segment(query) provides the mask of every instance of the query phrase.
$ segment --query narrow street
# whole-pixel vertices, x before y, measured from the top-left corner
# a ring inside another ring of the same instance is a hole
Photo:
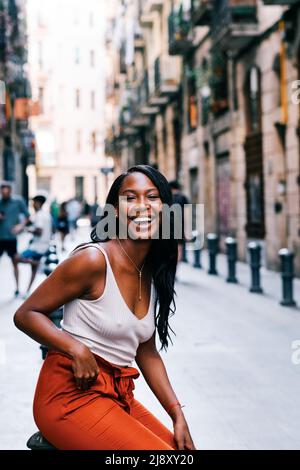
[[[229,285],[224,280],[224,260],[220,256],[219,264],[220,276],[209,276],[204,269],[197,270],[186,264],[180,264],[178,271],[176,315],[171,319],[171,325],[176,334],[168,353],[161,353],[166,364],[170,379],[178,397],[185,406],[184,410],[193,438],[198,449],[300,449],[300,394],[300,366],[292,363],[292,342],[300,338],[300,309],[281,307],[276,297],[280,291],[279,274],[263,271],[262,281],[266,287],[266,295],[249,294],[246,281],[248,267],[240,262],[237,270],[241,279],[240,285]],[[1,261],[1,282],[5,287],[0,294],[1,313],[0,322],[1,415],[0,420],[1,449],[25,449],[27,439],[36,429],[32,414],[32,402],[35,385],[42,362],[39,346],[29,338],[15,328],[12,321],[13,314],[22,300],[12,300],[14,287],[10,264],[6,256]],[[141,376],[136,382],[135,396],[142,402],[172,430],[172,423]],[[75,241],[68,243],[68,252],[76,244],[88,238],[87,228],[81,228]],[[300,305],[299,279],[296,283],[296,301]],[[22,286],[26,281],[27,267],[22,268]],[[206,268],[206,257],[204,252],[202,262]],[[37,282],[44,278],[41,273]]]

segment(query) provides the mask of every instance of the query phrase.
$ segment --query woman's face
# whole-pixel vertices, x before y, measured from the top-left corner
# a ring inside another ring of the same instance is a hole
[[[154,185],[152,181],[144,174],[136,171],[125,178],[119,192],[119,205],[117,212],[119,219],[120,227],[126,235],[133,239],[148,239],[155,238],[155,235],[158,231],[161,218],[162,203],[158,189]]]

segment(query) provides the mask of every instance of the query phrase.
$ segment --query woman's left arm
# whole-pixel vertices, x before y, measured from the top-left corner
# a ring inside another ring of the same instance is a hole
[[[136,362],[150,388],[166,411],[168,412],[170,405],[171,405],[179,401],[176,396],[174,391],[170,383],[164,363],[156,347],[155,340],[155,332],[152,337],[147,341],[139,345],[136,357]],[[189,430],[184,414],[180,406],[176,405],[170,409],[169,414],[173,422],[174,432],[174,436],[179,450],[196,450],[192,439]]]

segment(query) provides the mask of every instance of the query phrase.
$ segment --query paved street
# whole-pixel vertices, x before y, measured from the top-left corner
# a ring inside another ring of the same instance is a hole
[[[220,276],[209,276],[205,269],[197,270],[186,264],[179,265],[177,288],[177,312],[170,322],[177,335],[167,354],[162,353],[172,384],[181,402],[186,405],[184,409],[197,449],[300,449],[300,365],[294,365],[291,360],[293,340],[300,339],[300,309],[279,306],[280,277],[263,269],[263,283],[266,295],[249,294],[248,289],[248,267],[240,262],[238,266],[240,285],[229,285],[224,280],[225,269],[224,258],[220,257],[218,264]],[[1,374],[0,449],[24,449],[27,439],[36,429],[32,416],[32,400],[38,373],[42,363],[39,346],[16,329],[12,322],[12,315],[21,301],[11,299],[14,286],[8,259],[4,256],[1,261],[0,280],[2,287],[0,294],[1,315],[0,320],[0,364]],[[135,395],[172,430],[172,423],[141,377],[136,382]],[[296,300],[300,306],[300,288],[298,280],[296,286]],[[83,238],[84,228],[76,241],[69,243],[68,249]],[[22,268],[22,284],[26,279],[27,267]],[[206,256],[204,252],[203,261],[205,268]]]

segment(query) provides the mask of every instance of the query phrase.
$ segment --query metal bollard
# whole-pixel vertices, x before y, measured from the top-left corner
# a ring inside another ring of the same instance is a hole
[[[208,274],[213,275],[217,275],[218,273],[216,267],[216,257],[219,250],[219,240],[218,236],[214,233],[210,233],[208,234],[207,235],[207,242],[209,257],[209,265]]]
[[[227,237],[225,241],[226,247],[227,258],[228,266],[228,276],[226,280],[229,283],[238,283],[238,281],[236,277],[236,272],[237,250],[237,240],[231,237]]]
[[[58,264],[59,262],[59,261],[58,257],[56,253],[50,253],[47,257],[45,263],[46,264]]]
[[[294,253],[286,248],[282,248],[284,249],[279,250],[279,254],[281,261],[281,266],[282,288],[282,299],[280,302],[281,305],[286,306],[295,306],[296,304],[293,298],[293,289],[294,267]]]
[[[201,261],[201,243],[199,235],[199,231],[195,230],[193,232],[192,230],[193,242],[194,260],[193,267],[196,268],[200,269],[202,268]]]
[[[250,258],[251,280],[251,285],[249,291],[253,293],[262,293],[263,291],[260,284],[260,278],[261,256],[261,246],[256,242],[249,242],[248,245],[248,250]]]
[[[182,246],[182,262],[188,263],[186,262],[188,262],[187,255],[186,245],[186,241],[184,239]]]
[[[194,252],[194,260],[193,267],[196,268],[200,269],[202,268],[201,261],[201,249],[195,249]]]
[[[48,276],[53,272],[57,265],[56,263],[48,263],[46,262],[45,264],[44,273],[47,277]]]

